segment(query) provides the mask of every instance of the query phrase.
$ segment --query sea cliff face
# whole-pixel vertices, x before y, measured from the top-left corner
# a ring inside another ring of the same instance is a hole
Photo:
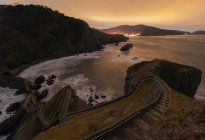
[[[169,86],[175,90],[193,98],[199,85],[201,81],[202,71],[196,68],[175,63],[164,60],[154,60],[152,61],[147,61],[134,65],[128,69],[127,73],[128,73],[127,81],[130,81],[129,77],[132,77],[133,74],[140,76],[140,75],[145,74],[147,73],[156,75],[157,76],[166,82]]]
[[[38,60],[49,58],[53,58],[86,52],[90,52],[101,49],[103,44],[112,43],[118,43],[122,41],[126,41],[128,39],[122,35],[110,35],[102,33],[97,30],[90,28],[87,23],[81,20],[70,17],[68,17],[57,11],[54,11],[46,7],[41,6],[29,5],[25,6],[21,5],[15,6],[1,6],[0,9],[0,72],[4,73],[11,69],[21,66],[23,64],[30,64]]]

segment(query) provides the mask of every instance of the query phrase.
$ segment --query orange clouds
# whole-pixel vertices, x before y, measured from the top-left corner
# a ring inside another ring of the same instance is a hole
[[[14,0],[20,3],[29,4],[29,3],[40,4],[46,5],[54,9],[58,10],[66,15],[84,19],[88,21],[92,21],[91,24],[94,22],[97,23],[104,23],[111,26],[113,25],[128,24],[137,24],[162,25],[186,25],[184,24],[191,25],[197,25],[201,27],[205,27],[205,23],[201,21],[205,19],[205,11],[204,13],[205,5],[205,0],[106,0],[47,0]],[[14,2],[11,0],[2,0],[5,1]]]

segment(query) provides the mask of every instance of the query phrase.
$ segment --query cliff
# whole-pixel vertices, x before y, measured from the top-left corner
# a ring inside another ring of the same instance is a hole
[[[202,71],[196,68],[175,63],[174,62],[170,63],[169,61],[163,60],[154,60],[152,61],[144,62],[134,65],[128,69],[128,75],[127,80],[130,80],[129,77],[130,74],[131,76],[134,71],[136,73],[135,74],[139,76],[143,74],[149,73],[153,74],[157,76],[166,82],[169,86],[175,90],[193,98],[199,85],[201,81]],[[137,71],[138,74],[136,74]]]
[[[46,7],[34,5],[29,5],[25,6],[21,5],[13,6],[7,6],[3,5],[5,6],[0,6],[0,73],[6,72],[10,69],[18,67],[22,65],[29,64],[38,60],[49,58],[53,58],[71,55],[80,53],[85,52],[90,52],[101,49],[103,44],[110,43],[116,43],[127,40],[127,38],[121,35],[110,35],[102,33],[97,30],[90,28],[87,23],[81,20],[70,17],[68,17],[57,11],[54,11]]]

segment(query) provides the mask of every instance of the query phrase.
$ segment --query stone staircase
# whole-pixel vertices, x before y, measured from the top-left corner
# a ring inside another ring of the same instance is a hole
[[[151,128],[159,122],[164,120],[164,114],[170,102],[171,94],[164,92],[162,92],[162,94],[160,98],[158,103],[137,117],[128,121],[125,125],[118,127],[115,129],[107,133],[103,134],[100,136],[94,138],[91,140],[148,140],[151,138],[146,134],[148,134]]]

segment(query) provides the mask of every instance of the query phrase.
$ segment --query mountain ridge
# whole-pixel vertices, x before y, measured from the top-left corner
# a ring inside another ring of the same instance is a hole
[[[173,35],[179,35],[190,34],[190,32],[183,31],[177,30],[173,30],[163,29],[151,26],[143,25],[144,24],[140,24],[136,25],[122,25],[115,27],[102,30],[100,31],[107,33],[114,33],[131,34],[140,34],[142,36],[156,36]]]

